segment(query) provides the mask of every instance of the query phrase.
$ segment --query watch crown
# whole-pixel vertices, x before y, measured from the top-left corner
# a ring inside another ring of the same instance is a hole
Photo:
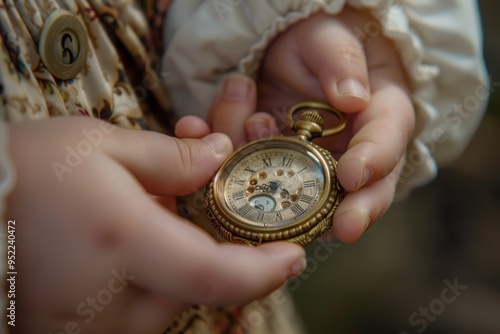
[[[316,123],[322,127],[324,122],[322,117],[318,112],[314,111],[306,111],[300,118],[300,120],[310,122]]]
[[[291,107],[287,114],[287,122],[291,130],[295,130],[298,138],[307,141],[313,140],[315,138],[332,136],[342,131],[346,126],[346,120],[343,114],[338,110],[330,106],[330,105],[318,102],[303,102]],[[326,111],[334,115],[338,118],[338,123],[334,126],[327,129],[323,129],[324,122],[322,117],[318,110]],[[298,121],[295,121],[294,116],[297,112],[301,112],[304,111],[304,112]]]
[[[324,123],[322,116],[318,112],[314,111],[306,111],[301,117],[295,124],[294,129],[296,131],[298,138],[308,141],[322,136],[323,128],[323,121]]]

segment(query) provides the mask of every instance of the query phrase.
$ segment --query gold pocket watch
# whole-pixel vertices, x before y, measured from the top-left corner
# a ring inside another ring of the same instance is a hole
[[[306,102],[297,105],[289,110],[287,118],[290,128],[296,132],[296,136],[266,138],[252,142],[236,150],[223,164],[206,189],[205,196],[208,217],[214,227],[223,238],[234,243],[256,245],[267,242],[283,240],[289,241],[305,246],[328,231],[332,225],[333,215],[338,205],[345,195],[337,179],[337,162],[328,151],[310,141],[316,138],[332,136],[343,130],[347,123],[342,113],[326,104],[314,102]],[[340,120],[334,128],[323,130],[323,119],[317,110],[324,110],[332,113]],[[298,121],[294,121],[294,114],[305,110]]]

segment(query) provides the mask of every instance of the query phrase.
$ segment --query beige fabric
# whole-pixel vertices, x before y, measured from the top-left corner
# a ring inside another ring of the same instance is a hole
[[[437,172],[437,165],[445,165],[457,157],[462,151],[475,130],[482,116],[488,95],[488,81],[482,57],[482,42],[477,6],[474,1],[466,0],[347,0],[299,0],[215,1],[194,0],[174,2],[166,27],[165,44],[169,46],[162,63],[163,69],[171,74],[166,86],[172,93],[172,102],[175,108],[185,114],[193,114],[204,117],[224,76],[235,70],[255,77],[263,53],[272,38],[292,24],[322,9],[335,16],[345,5],[369,9],[382,25],[384,34],[396,43],[413,86],[413,98],[417,121],[417,130],[408,152],[408,163],[400,180],[398,192],[401,196],[433,179]]]

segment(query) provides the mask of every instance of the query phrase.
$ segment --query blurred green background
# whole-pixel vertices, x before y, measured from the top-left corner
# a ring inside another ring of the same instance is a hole
[[[436,180],[427,186],[417,190],[406,201],[396,204],[357,244],[340,246],[324,261],[310,264],[311,274],[298,279],[290,285],[305,326],[311,334],[411,333],[500,333],[500,172],[499,146],[500,142],[500,64],[496,61],[500,60],[500,2],[481,0],[480,4],[485,38],[485,58],[494,86],[485,118],[470,145],[459,161],[440,172]],[[308,247],[309,258],[314,258],[318,245]],[[321,255],[327,254],[322,248]]]

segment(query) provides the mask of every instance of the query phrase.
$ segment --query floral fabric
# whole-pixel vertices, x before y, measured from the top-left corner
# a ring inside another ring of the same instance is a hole
[[[140,8],[131,0],[117,1],[111,5],[108,1],[94,0],[78,0],[74,1],[54,0],[44,2],[0,0],[0,25],[2,48],[2,60],[0,64],[0,80],[1,84],[0,97],[2,102],[1,117],[7,121],[18,121],[38,119],[55,116],[93,116],[125,128],[138,129],[148,128],[145,121],[155,111],[166,123],[174,120],[161,82],[162,74],[155,71],[158,57],[156,47],[145,16]],[[39,52],[40,43],[47,43],[51,41],[40,41],[40,33],[47,17],[57,9],[64,9],[79,17],[85,25],[89,41],[87,60],[83,70],[72,80],[60,80],[49,71],[40,59]]]

